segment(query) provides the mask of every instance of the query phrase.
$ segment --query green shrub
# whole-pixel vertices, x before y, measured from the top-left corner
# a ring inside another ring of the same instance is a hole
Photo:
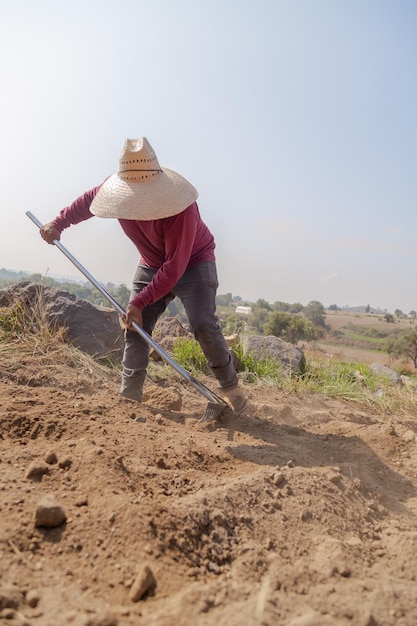
[[[285,381],[283,386],[298,393],[303,392],[308,392],[319,393],[331,397],[339,397],[347,399],[360,399],[369,393],[373,393],[378,389],[380,382],[379,378],[373,374],[368,365],[349,362],[328,360],[307,360],[306,369],[305,373],[296,381]]]
[[[251,383],[261,379],[268,384],[278,384],[282,379],[283,374],[282,369],[282,365],[272,358],[261,359],[255,358],[252,353],[243,354],[243,350],[240,344],[233,349],[239,360],[241,368],[244,374],[244,379]]]
[[[208,375],[210,372],[205,356],[199,344],[196,340],[179,337],[174,343],[172,351],[174,360],[185,369],[194,375],[200,372]]]

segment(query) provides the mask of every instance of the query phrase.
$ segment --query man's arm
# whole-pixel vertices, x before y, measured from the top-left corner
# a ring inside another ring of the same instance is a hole
[[[40,233],[43,239],[49,244],[53,244],[54,240],[59,240],[62,231],[72,225],[91,218],[93,215],[89,209],[94,198],[101,185],[86,192],[80,196],[69,206],[61,210],[57,217],[51,222],[46,224],[40,229]]]

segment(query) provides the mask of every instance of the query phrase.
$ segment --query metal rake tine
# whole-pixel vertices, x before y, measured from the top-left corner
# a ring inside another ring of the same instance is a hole
[[[203,423],[215,421],[223,412],[227,408],[227,404],[222,401],[220,402],[210,402],[208,403],[202,416],[197,423]]]

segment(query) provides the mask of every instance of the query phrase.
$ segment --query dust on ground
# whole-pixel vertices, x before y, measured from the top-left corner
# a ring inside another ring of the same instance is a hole
[[[250,406],[245,416],[237,417],[228,409],[217,424],[198,424],[206,403],[204,397],[186,384],[148,381],[146,404],[138,405],[118,399],[116,373],[104,381],[91,381],[69,365],[51,380],[50,369],[32,371],[30,362],[0,369],[0,623],[15,626],[141,626],[242,626],[414,626],[417,622],[417,518],[417,484],[416,421],[413,416],[379,414],[355,404],[313,395],[301,398],[276,388],[245,384]],[[67,522],[50,529],[35,526],[35,514],[40,500],[51,493],[65,512]],[[132,591],[144,571],[152,581],[134,601]]]

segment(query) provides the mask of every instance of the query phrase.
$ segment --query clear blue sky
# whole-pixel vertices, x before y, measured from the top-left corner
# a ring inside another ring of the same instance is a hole
[[[221,293],[231,292],[245,299],[307,303],[317,299],[325,305],[369,305],[386,309],[417,310],[416,274],[417,262],[417,2],[411,0],[230,0],[71,0],[0,0],[0,38],[1,96],[0,109],[2,192],[0,242],[0,267],[83,278],[58,250],[44,243],[25,213],[29,209],[45,223],[80,194],[116,171],[124,138],[147,136],[163,165],[178,171],[198,188],[200,212],[217,239],[217,259]],[[124,236],[117,221],[96,218],[65,231],[61,240],[99,281],[130,284],[138,256],[132,244]]]

